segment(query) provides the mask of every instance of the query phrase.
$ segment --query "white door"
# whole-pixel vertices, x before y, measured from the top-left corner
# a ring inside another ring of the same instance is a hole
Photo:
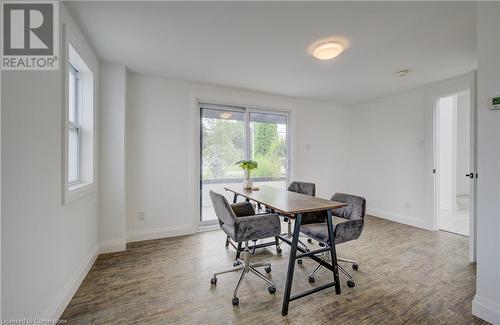
[[[470,167],[469,176],[470,182],[469,186],[470,194],[470,204],[469,208],[470,220],[469,253],[470,262],[476,262],[476,229],[477,211],[476,206],[477,198],[476,200],[477,190],[477,179],[478,175],[477,170],[477,73],[475,70],[472,75],[469,89],[470,91]]]

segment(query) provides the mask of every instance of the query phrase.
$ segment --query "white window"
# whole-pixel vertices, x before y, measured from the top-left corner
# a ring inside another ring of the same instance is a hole
[[[81,91],[81,86],[80,73],[72,63],[69,63],[68,70],[68,118],[67,122],[68,134],[68,185],[70,186],[80,184],[81,180],[80,176],[81,174],[80,169],[82,165],[81,160],[82,157],[81,152],[82,119],[81,114],[82,110]]]
[[[69,201],[93,190],[94,174],[94,74],[75,48],[70,43],[68,47],[67,80],[67,94],[65,130],[66,143],[65,168],[65,202]]]

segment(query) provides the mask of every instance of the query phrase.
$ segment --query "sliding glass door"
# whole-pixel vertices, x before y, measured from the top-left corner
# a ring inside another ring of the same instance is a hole
[[[200,204],[201,211],[200,220],[202,224],[214,224],[217,219],[209,195],[210,190],[226,195],[227,199],[232,203],[232,196],[224,190],[225,186],[242,184],[243,172],[235,163],[243,159],[252,159],[258,161],[258,168],[252,172],[252,178],[255,186],[265,185],[285,188],[288,171],[288,117],[286,113],[269,111],[263,111],[245,108],[206,104],[200,104],[201,129],[200,134],[201,153],[200,166],[200,187],[201,191]]]
[[[258,162],[258,169],[252,173],[255,186],[266,185],[282,188],[286,188],[287,167],[288,163],[287,146],[287,119],[286,115],[254,112],[249,112],[250,150],[250,158]]]

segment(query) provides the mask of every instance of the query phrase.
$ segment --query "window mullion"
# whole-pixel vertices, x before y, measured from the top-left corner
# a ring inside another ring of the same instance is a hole
[[[247,108],[245,108],[245,124],[244,122],[245,128],[245,159],[247,160],[251,159],[251,154],[250,150],[251,146],[250,141],[251,141],[250,136],[250,129],[249,112]]]

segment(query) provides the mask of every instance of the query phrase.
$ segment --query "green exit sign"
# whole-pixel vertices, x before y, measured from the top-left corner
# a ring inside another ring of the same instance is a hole
[[[492,98],[492,104],[495,105],[500,105],[500,97],[496,97]]]

